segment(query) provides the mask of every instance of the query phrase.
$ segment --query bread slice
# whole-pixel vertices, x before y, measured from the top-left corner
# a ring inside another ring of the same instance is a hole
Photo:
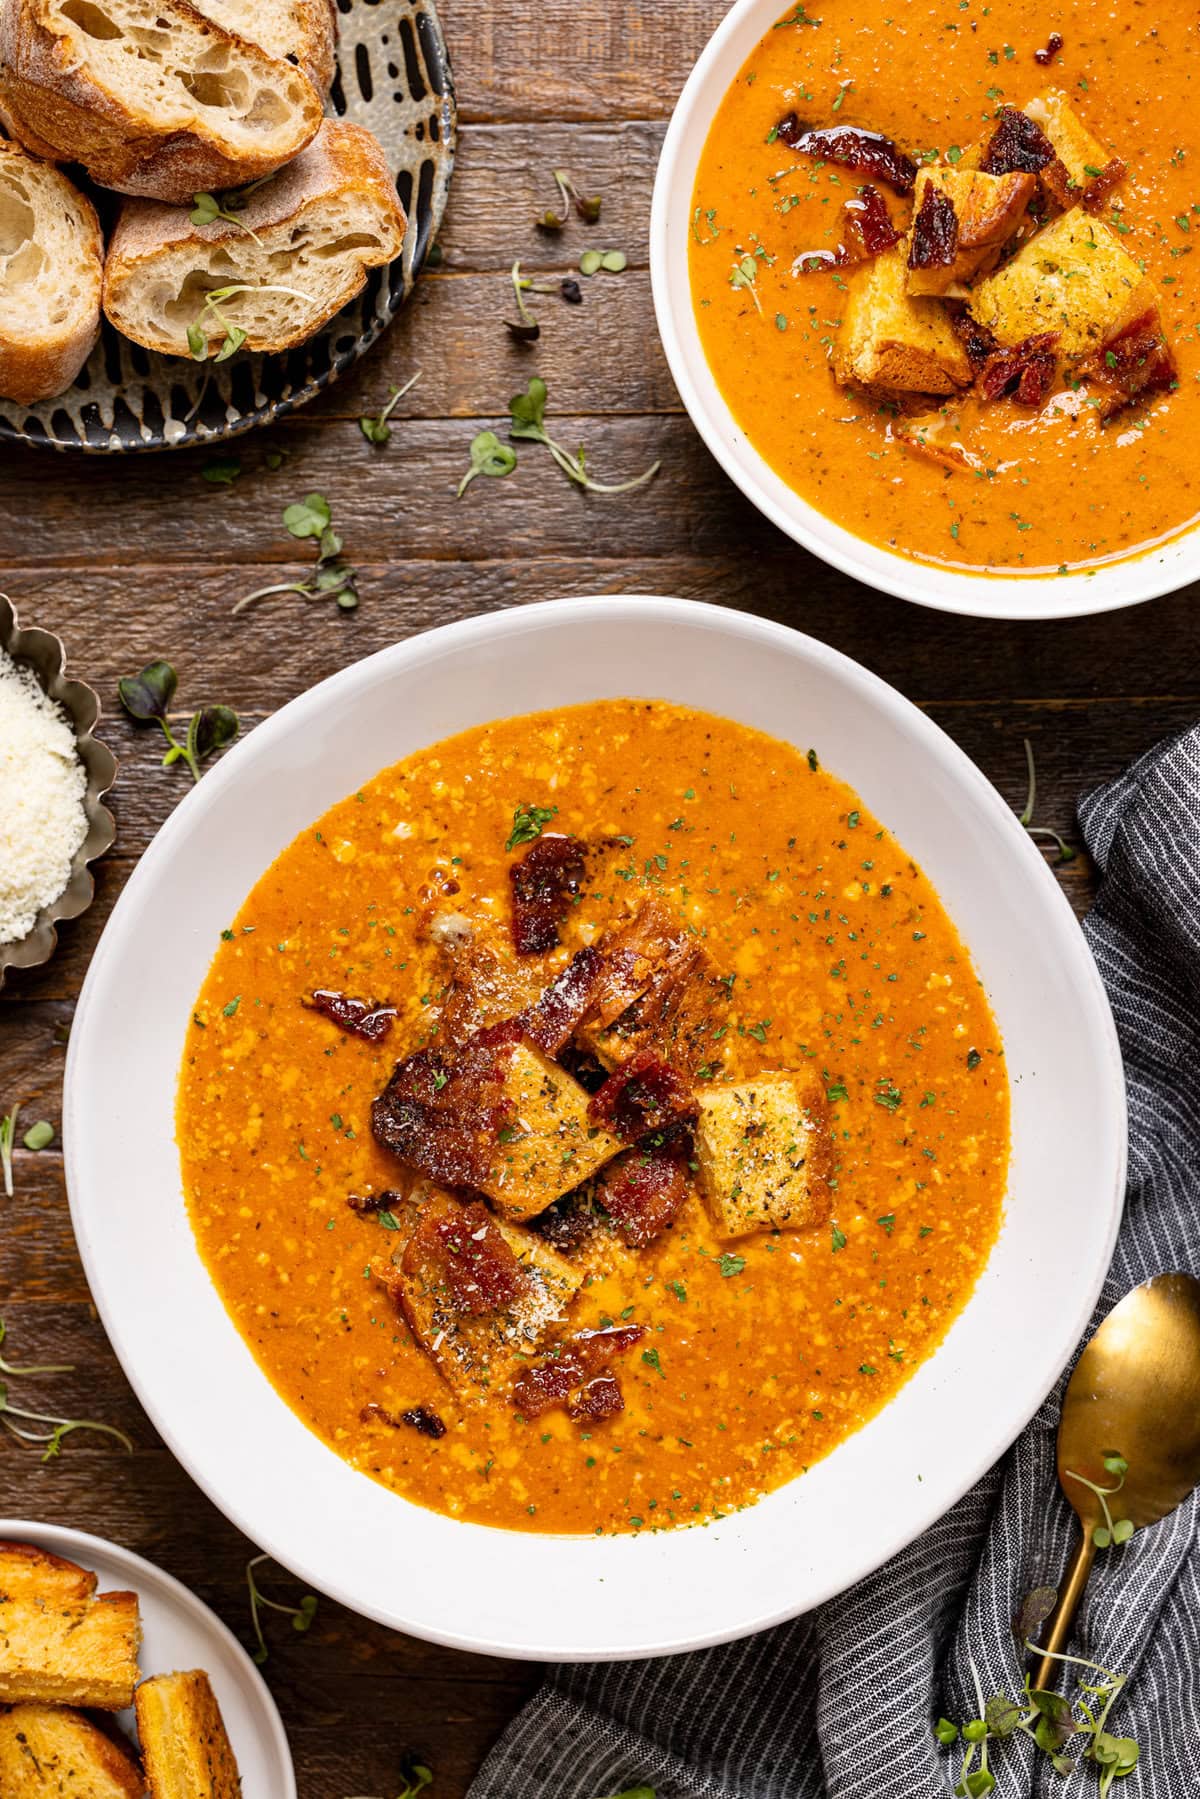
[[[286,170],[250,195],[236,225],[220,220],[201,228],[192,225],[185,211],[135,201],[123,207],[110,243],[104,283],[104,310],[116,329],[145,347],[169,354],[220,353],[230,345],[275,352],[304,342],[363,288],[368,268],[392,262],[402,248],[407,221],[380,145],[368,131],[349,123],[326,120],[314,144]],[[209,303],[206,296],[240,288],[249,289]],[[199,335],[189,347],[189,328]]]
[[[844,384],[932,394],[947,394],[970,385],[974,374],[966,351],[953,329],[947,311],[938,299],[912,296],[907,292],[907,241],[903,240],[852,273],[833,355],[834,375]]]
[[[0,1794],[5,1799],[143,1799],[146,1784],[135,1759],[76,1710],[26,1704],[0,1711]]]
[[[142,1683],[136,1694],[136,1715],[150,1799],[238,1799],[242,1789],[237,1764],[209,1678],[203,1671],[159,1675]]]
[[[918,174],[914,198],[914,224],[910,242],[907,284],[910,295],[941,295],[996,264],[1002,248],[1018,231],[1037,188],[1035,176],[1024,174],[991,175],[974,170],[963,170],[961,166],[924,169]],[[933,188],[954,213],[956,232],[949,262],[922,266],[916,246],[927,191]]]
[[[19,145],[0,139],[0,397],[25,405],[58,395],[73,382],[98,336],[104,252],[103,239],[95,209],[59,170],[28,155]]]
[[[0,0],[0,104],[15,136],[29,148],[55,160],[81,162],[95,181],[122,192],[182,205],[198,192],[235,188],[266,177],[295,157],[318,133],[323,102],[305,72],[213,23],[185,0]]]
[[[131,1704],[138,1675],[137,1660],[140,1630],[138,1597],[129,1591],[96,1594],[97,1576],[32,1545],[0,1542],[0,1702],[82,1706],[105,1710],[123,1710]]]
[[[968,303],[970,314],[1004,346],[1011,347],[1036,334],[1057,333],[1057,353],[1068,360],[1099,348],[1157,300],[1154,284],[1108,226],[1076,206],[1029,239],[1004,267],[977,285]]]
[[[290,61],[302,68],[322,95],[327,94],[334,79],[337,27],[333,0],[194,0],[198,10],[226,30],[257,45],[278,59]]]

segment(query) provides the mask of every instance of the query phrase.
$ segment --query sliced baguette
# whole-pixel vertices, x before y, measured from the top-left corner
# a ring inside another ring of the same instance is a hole
[[[94,181],[122,192],[182,205],[198,192],[235,188],[266,177],[296,156],[319,131],[323,102],[305,72],[210,21],[185,0],[0,0],[0,106],[15,136],[36,154],[83,164]]]
[[[291,61],[303,69],[321,94],[327,94],[334,79],[337,26],[333,0],[194,0],[197,9],[224,29],[257,45],[279,60]]]
[[[189,355],[188,327],[199,328],[211,353],[226,345],[229,325],[245,332],[248,349],[277,352],[304,342],[363,288],[368,268],[389,263],[401,252],[407,222],[381,148],[369,132],[350,123],[326,120],[314,144],[288,168],[249,196],[236,225],[219,220],[205,227],[192,226],[186,211],[134,201],[123,206],[112,237],[105,271],[104,310],[114,326],[133,341],[166,354]],[[242,285],[250,290],[206,307],[206,295]]]
[[[0,1542],[0,1702],[79,1706],[116,1711],[131,1706],[138,1674],[137,1661],[140,1630],[138,1597],[129,1591],[96,1594],[97,1576],[32,1545]]]
[[[5,1799],[142,1799],[146,1789],[142,1773],[133,1758],[78,1711],[26,1704],[0,1711],[0,1794]]]
[[[58,395],[72,383],[95,343],[99,328],[104,252],[102,233],[93,206],[58,169],[32,157],[15,144],[0,139],[0,397],[25,405]]]
[[[135,1701],[139,1740],[151,1799],[239,1799],[241,1785],[237,1764],[207,1673],[195,1671],[152,1677],[139,1686]]]

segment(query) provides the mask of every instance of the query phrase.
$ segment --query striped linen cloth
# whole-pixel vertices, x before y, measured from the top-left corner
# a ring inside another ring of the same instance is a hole
[[[666,1799],[938,1799],[952,1791],[959,1759],[936,1746],[930,1726],[941,1714],[960,1722],[977,1714],[972,1668],[986,1693],[1021,1688],[1010,1621],[1028,1589],[1057,1579],[1072,1546],[1074,1522],[1055,1480],[1055,1438],[1062,1382],[999,1465],[923,1537],[861,1585],[809,1615],[737,1644],[649,1662],[553,1668],[543,1688],[506,1731],[471,1788],[470,1799],[598,1799],[644,1783]],[[1096,1321],[1129,1289],[1156,1272],[1200,1267],[1200,726],[1144,756],[1116,782],[1083,798],[1078,818],[1104,882],[1085,929],[1111,998],[1125,1058],[1130,1100],[1131,1155],[1125,1220]],[[1141,1765],[1113,1787],[1114,1799],[1192,1799],[1200,1790],[1200,1556],[1196,1493],[1168,1519],[1101,1560],[1077,1624],[1075,1649],[1132,1676],[1109,1721],[1112,1731],[1139,1740]],[[991,1750],[997,1799],[1097,1794],[1098,1769],[1083,1762],[1064,1780],[1026,1739],[1016,1737]]]

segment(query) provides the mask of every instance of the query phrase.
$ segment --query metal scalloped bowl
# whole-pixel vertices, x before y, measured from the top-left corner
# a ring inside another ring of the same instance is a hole
[[[458,119],[448,54],[434,0],[337,0],[340,34],[337,73],[328,105],[333,115],[368,127],[381,141],[409,219],[403,254],[389,267],[371,271],[360,295],[301,347],[274,355],[246,353],[219,365],[160,355],[129,342],[105,322],[97,345],[75,384],[61,396],[26,408],[0,399],[0,439],[63,450],[117,453],[213,444],[269,423],[309,401],[367,351],[399,311],[414,286],[443,217],[454,163]]]
[[[117,762],[108,748],[91,734],[102,712],[99,699],[93,688],[65,674],[65,652],[62,640],[37,627],[20,627],[13,603],[0,594],[0,646],[15,662],[30,669],[47,695],[61,705],[74,726],[77,751],[89,777],[84,800],[88,830],[73,859],[69,881],[57,899],[39,913],[31,930],[23,939],[0,945],[0,989],[9,968],[30,969],[49,961],[57,945],[57,923],[80,917],[92,903],[95,883],[89,866],[109,849],[116,836],[114,817],[101,802],[115,780]]]
[[[607,1659],[687,1650],[773,1624],[846,1589],[936,1520],[1005,1449],[1049,1391],[1085,1329],[1108,1266],[1123,1194],[1125,1109],[1120,1057],[1108,1002],[1080,930],[1052,874],[1002,798],[934,722],[872,674],[812,638],[738,612],[669,599],[613,596],[519,607],[435,630],[372,655],[295,700],[235,747],[178,806],[134,872],[99,944],[74,1020],[67,1067],[64,1131],[72,1219],[93,1294],[118,1357],[154,1423],[193,1478],[238,1526],[311,1585],[396,1629],[459,1647],[517,1657]],[[849,781],[928,873],[967,943],[1004,1037],[1012,1093],[1013,1149],[1005,1223],[976,1289],[940,1347],[882,1411],[811,1470],[747,1508],[700,1528],[616,1536],[556,1536],[489,1528],[418,1507],[351,1466],[311,1433],[275,1390],[230,1319],[195,1245],[182,1188],[173,1104],[195,998],[224,928],[273,858],[326,808],[402,757],[492,717],[618,695],[655,696],[729,716],[803,748],[816,743],[824,765]],[[152,995],[130,1029],[130,993]]]

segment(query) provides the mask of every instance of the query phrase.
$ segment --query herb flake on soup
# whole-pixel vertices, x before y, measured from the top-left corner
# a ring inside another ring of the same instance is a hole
[[[516,1528],[594,1534],[685,1526],[725,1515],[805,1471],[880,1409],[938,1344],[968,1298],[999,1232],[1008,1161],[1010,1097],[1001,1041],[969,956],[925,875],[849,789],[806,753],[727,720],[665,703],[613,700],[494,723],[419,752],[335,806],[279,856],[224,932],[193,1014],[180,1081],[177,1126],[190,1216],[201,1253],[236,1325],[276,1389],[312,1430],[355,1467],[414,1501],[457,1517]]]
[[[713,375],[745,434],[779,476],[830,519],[871,543],[950,568],[981,573],[1072,575],[1165,542],[1200,515],[1194,459],[1185,450],[1200,430],[1200,354],[1190,257],[1200,220],[1191,155],[1195,10],[1170,0],[1152,15],[1063,6],[1048,37],[1045,11],[1024,0],[963,0],[922,12],[866,0],[834,0],[819,9],[795,8],[766,33],[724,96],[701,157],[690,211],[690,274],[698,328]]]

